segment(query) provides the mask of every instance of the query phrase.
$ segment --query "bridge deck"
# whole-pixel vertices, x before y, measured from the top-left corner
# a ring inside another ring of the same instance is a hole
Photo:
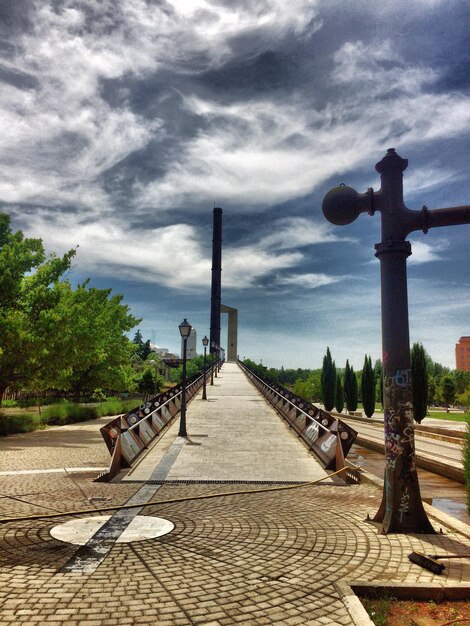
[[[201,391],[187,407],[187,422],[188,440],[178,437],[179,420],[162,436],[137,466],[127,476],[125,480],[240,481],[304,481],[315,480],[326,476],[326,472],[307,450],[235,363],[225,363],[213,386],[207,386],[207,401],[203,400]]]

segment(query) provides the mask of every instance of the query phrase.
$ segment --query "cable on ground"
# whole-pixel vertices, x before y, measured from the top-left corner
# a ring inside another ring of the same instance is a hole
[[[114,512],[125,509],[139,508],[162,504],[170,504],[189,501],[236,495],[241,495],[253,493],[260,493],[290,489],[300,488],[314,485],[347,470],[347,467],[336,471],[333,473],[316,480],[294,485],[284,485],[262,489],[258,489],[245,491],[237,491],[209,494],[164,500],[152,500],[144,503],[114,506],[110,506],[101,508],[93,508],[71,511],[67,511],[60,513],[38,514],[16,517],[0,518],[0,524],[17,521],[28,521],[40,519],[47,519],[79,515],[79,514],[94,513]]]

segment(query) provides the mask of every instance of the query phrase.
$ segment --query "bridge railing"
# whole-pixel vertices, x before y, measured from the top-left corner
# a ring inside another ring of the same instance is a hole
[[[357,432],[341,420],[313,404],[294,394],[287,389],[258,375],[247,367],[243,362],[239,361],[239,365],[253,383],[287,422],[296,432],[326,469],[337,471],[344,468],[343,478],[349,482],[360,482],[360,476],[356,470],[345,462],[346,457],[357,436]]]
[[[95,481],[106,482],[111,480],[124,468],[129,468],[149,445],[163,432],[179,413],[181,406],[182,385],[180,384],[158,395],[125,414],[115,418],[100,429],[101,434],[111,455],[111,462],[108,470],[100,475]],[[186,380],[186,403],[191,400],[203,384],[204,374],[198,373]],[[211,370],[219,367],[219,361],[207,368],[205,373],[206,381],[210,378]]]

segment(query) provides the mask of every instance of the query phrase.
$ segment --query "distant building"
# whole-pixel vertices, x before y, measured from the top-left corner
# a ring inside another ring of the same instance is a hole
[[[155,344],[151,343],[150,345],[152,352],[153,352],[158,355],[163,356],[164,356],[170,353],[169,352],[168,348],[166,348],[160,347]]]
[[[456,369],[463,371],[470,371],[470,336],[462,336],[459,340],[455,347],[456,361]]]
[[[189,336],[187,340],[186,355],[187,359],[193,359],[197,354],[197,348],[196,350],[197,342],[197,338],[196,329],[193,327]],[[183,338],[181,341],[181,357],[183,357]]]

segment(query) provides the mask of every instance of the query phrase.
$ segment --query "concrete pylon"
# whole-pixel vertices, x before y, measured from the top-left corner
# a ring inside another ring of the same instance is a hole
[[[221,304],[220,311],[228,314],[228,327],[227,350],[227,362],[236,362],[238,357],[237,341],[238,329],[238,309]]]

